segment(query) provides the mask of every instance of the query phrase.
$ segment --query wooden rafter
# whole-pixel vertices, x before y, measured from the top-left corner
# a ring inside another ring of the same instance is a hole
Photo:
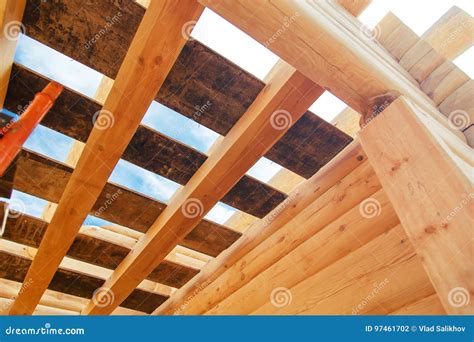
[[[309,106],[325,91],[284,62],[280,62],[269,75],[267,84],[244,115],[230,131],[188,183],[174,197],[167,207],[140,241],[105,284],[114,293],[115,302],[106,307],[100,307],[91,301],[84,311],[85,314],[108,314],[127,297],[139,281],[147,276],[150,271],[162,261],[165,256],[231,188],[245,173],[306,111]]]
[[[62,196],[54,216],[42,241],[37,254],[28,272],[26,279],[34,282],[35,286],[23,286],[21,292],[10,310],[10,314],[31,314],[38,303],[86,217],[91,210],[113,169],[130,141],[142,118],[165,79],[185,43],[186,38],[181,29],[187,22],[198,19],[203,8],[192,0],[178,3],[170,0],[152,3],[146,12],[119,71],[113,86],[84,150]],[[104,121],[108,121],[108,127],[100,126]]]

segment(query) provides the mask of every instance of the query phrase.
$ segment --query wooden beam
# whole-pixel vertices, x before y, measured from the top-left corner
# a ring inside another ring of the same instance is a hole
[[[439,53],[445,58],[452,61],[454,59],[472,46],[474,42],[474,21],[473,17],[461,9],[455,6],[454,6],[447,12],[420,37],[431,45]]]
[[[293,190],[286,201],[281,204],[264,219],[256,221],[231,247],[205,266],[197,276],[173,295],[166,303],[156,310],[154,314],[171,314],[184,312],[193,298],[228,269],[234,267],[240,260],[275,233],[307,207],[321,197],[346,176],[363,163],[365,158],[358,141],[354,141],[310,179],[301,184]],[[331,195],[327,195],[327,199],[331,198]],[[337,195],[336,189],[333,196]]]
[[[87,299],[47,289],[37,308],[43,306],[51,310],[51,314],[60,314],[62,311],[55,311],[55,309],[63,310],[67,310],[67,314],[74,314],[79,315],[81,311],[88,301]],[[0,307],[5,309],[1,314],[8,314],[9,307],[18,293],[21,287],[21,283],[18,282],[0,278],[0,298],[7,300],[4,305],[0,303]],[[116,315],[145,315],[144,312],[122,307],[119,307],[111,314]],[[36,310],[33,314],[40,314]]]
[[[148,274],[200,220],[232,187],[258,159],[262,157],[271,147],[306,111],[309,106],[323,93],[322,89],[286,63],[281,62],[274,67],[268,78],[268,83],[244,115],[230,131],[188,183],[175,196],[135,248],[117,268],[112,277],[105,284],[115,295],[115,301],[112,305],[101,308],[91,302],[84,311],[85,314],[108,314],[125,298],[141,279],[145,278]]]
[[[360,129],[360,115],[356,111],[349,107],[344,108],[331,122],[334,126],[341,130],[353,138],[356,137]]]
[[[185,43],[186,39],[181,32],[183,25],[188,21],[197,19],[204,8],[191,0],[178,3],[170,0],[152,3],[146,12],[119,71],[111,91],[97,120],[83,152],[62,196],[55,214],[42,241],[37,254],[28,272],[26,279],[34,281],[35,286],[24,287],[10,310],[10,314],[31,314],[42,296],[64,256],[67,252],[83,222],[95,203],[120,157],[132,138],[151,102],[161,86]]]
[[[5,0],[0,3],[0,50],[2,51],[0,55],[0,109],[4,107],[4,102],[8,87],[12,67],[17,43],[20,33],[24,33],[24,27],[21,22],[25,8],[26,0]]]
[[[409,237],[419,255],[445,309],[449,314],[472,314],[474,310],[474,302],[466,300],[474,294],[474,252],[472,224],[473,220],[472,180],[473,170],[471,166],[470,178],[460,169],[448,150],[441,145],[426,126],[424,118],[426,114],[421,112],[402,96],[394,102],[360,132],[361,142]],[[458,299],[458,291],[465,301],[460,303],[453,300]]]
[[[223,274],[200,290],[195,296],[186,302],[185,307],[179,310],[178,314],[202,314],[218,304],[253,279],[291,252],[301,244],[362,201],[364,199],[370,196],[381,187],[369,163],[360,166],[315,200],[283,226],[233,264],[225,269]],[[290,209],[288,205],[284,210]],[[299,202],[293,202],[294,206]],[[308,221],[314,223],[308,225]]]
[[[105,279],[112,273],[112,270],[83,262],[66,256],[61,262],[60,266],[55,276],[49,286],[50,289],[60,292],[70,294],[84,298],[89,299],[93,296],[93,292],[103,284]],[[10,280],[25,282],[27,269],[37,252],[36,248],[3,239],[0,242],[0,252],[1,278],[7,278]],[[153,305],[157,305],[161,303],[171,294],[173,289],[145,279],[134,291],[134,294],[121,305],[133,308],[140,309],[146,307],[146,310],[150,312],[154,310]],[[148,299],[149,303],[141,302]],[[28,282],[30,287],[33,283]]]
[[[402,227],[398,225],[362,246],[341,259],[301,282],[285,291],[291,294],[292,300],[285,305],[274,305],[276,297],[267,296],[267,301],[264,305],[253,311],[251,315],[346,315],[363,314],[381,315],[386,314],[415,301],[433,294],[434,290],[419,260]],[[377,295],[368,298],[375,288]],[[354,240],[359,236],[353,235]]]
[[[279,0],[275,1],[217,0],[198,0],[204,5],[235,25],[264,45],[271,37],[273,42],[267,45],[270,50],[292,65],[316,83],[330,91],[361,114],[370,111],[368,100],[376,96],[386,93],[391,89],[405,95],[448,128],[445,118],[441,115],[427,95],[422,92],[410,79],[409,74],[379,45],[364,36],[362,24],[346,12],[335,1],[289,1]],[[296,18],[280,35],[285,18]],[[452,130],[464,141],[464,134]],[[276,39],[272,38],[276,34]]]
[[[379,205],[380,215],[373,217],[365,217],[360,214],[360,203],[319,230],[314,230],[313,226],[320,226],[320,215],[308,215],[304,212],[300,214],[304,219],[298,221],[298,216],[288,226],[287,241],[297,240],[296,234],[290,235],[292,230],[298,230],[314,233],[297,247],[287,253],[280,259],[274,259],[274,263],[254,276],[249,276],[247,268],[261,261],[261,256],[265,257],[266,253],[256,258],[241,270],[241,278],[250,278],[247,284],[238,288],[218,304],[207,310],[205,314],[222,315],[244,315],[252,312],[266,303],[271,296],[273,290],[279,287],[290,288],[359,248],[373,239],[397,225],[399,221],[386,195],[382,189],[369,197]],[[283,241],[274,245],[273,249],[286,250],[282,245],[291,244]],[[201,298],[196,298],[196,302],[209,303]],[[222,286],[221,291],[229,292]],[[367,198],[363,198],[360,202],[361,203]]]

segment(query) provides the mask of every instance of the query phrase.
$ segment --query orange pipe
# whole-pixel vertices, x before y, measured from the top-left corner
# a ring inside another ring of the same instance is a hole
[[[20,116],[19,120],[8,126],[3,129],[4,136],[0,140],[0,176],[2,176],[20,151],[22,146],[36,127],[41,121],[53,105],[55,101],[61,93],[63,89],[62,85],[55,82],[50,82],[41,92],[36,94],[33,100],[24,113]]]

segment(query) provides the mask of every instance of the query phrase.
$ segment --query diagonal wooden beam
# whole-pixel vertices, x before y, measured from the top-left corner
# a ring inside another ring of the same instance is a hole
[[[139,282],[147,276],[199,221],[233,186],[245,173],[305,112],[310,105],[325,91],[287,64],[281,60],[269,74],[267,84],[243,116],[210,155],[206,161],[190,180],[185,187],[180,190],[144,236],[104,285],[114,294],[115,301],[110,306],[98,307],[92,300],[84,310],[83,314],[109,314],[122,302]]]
[[[0,57],[0,109],[3,107],[5,98],[7,91],[17,43],[19,36],[19,32],[23,33],[24,29],[21,23],[25,7],[26,0],[6,0],[0,2],[0,48],[1,52]]]
[[[35,308],[84,221],[100,194],[115,166],[139,125],[142,118],[165,79],[185,43],[186,38],[182,31],[183,26],[190,21],[197,20],[204,9],[193,0],[179,1],[167,0],[151,2],[137,31],[109,95],[90,135],[84,150],[60,200],[59,204],[26,277],[26,281],[33,282],[35,286],[23,286],[20,294],[10,310],[10,314],[31,314]]]
[[[463,10],[456,6],[454,6],[448,11],[422,35],[422,39],[428,43],[444,57],[449,60],[453,60],[458,56],[474,45],[474,21],[473,17]]]
[[[474,172],[473,166],[466,166],[469,172],[463,172],[462,167],[461,150],[455,150],[434,135],[428,116],[410,103],[402,96],[360,131],[360,139],[363,147],[405,230],[422,262],[443,306],[449,314],[474,314],[474,305],[472,298],[474,291],[474,236],[472,224],[474,218],[472,185]]]
[[[313,81],[331,92],[361,114],[370,112],[370,98],[395,90],[406,96],[449,129],[444,116],[439,112],[426,94],[413,83],[405,70],[380,46],[366,35],[366,28],[335,1],[320,1],[316,0],[296,1],[276,0],[272,1],[228,0],[198,0],[203,4],[254,38],[297,69]],[[459,138],[466,141],[462,133],[451,129]],[[292,18],[291,23],[285,25],[288,18]]]

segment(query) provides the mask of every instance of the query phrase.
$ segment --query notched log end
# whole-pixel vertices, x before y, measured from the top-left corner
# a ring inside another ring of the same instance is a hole
[[[384,94],[378,95],[373,97],[368,100],[367,110],[361,115],[359,123],[360,127],[363,128],[372,120],[390,105],[394,101],[400,96],[399,92],[395,90],[390,90]]]

